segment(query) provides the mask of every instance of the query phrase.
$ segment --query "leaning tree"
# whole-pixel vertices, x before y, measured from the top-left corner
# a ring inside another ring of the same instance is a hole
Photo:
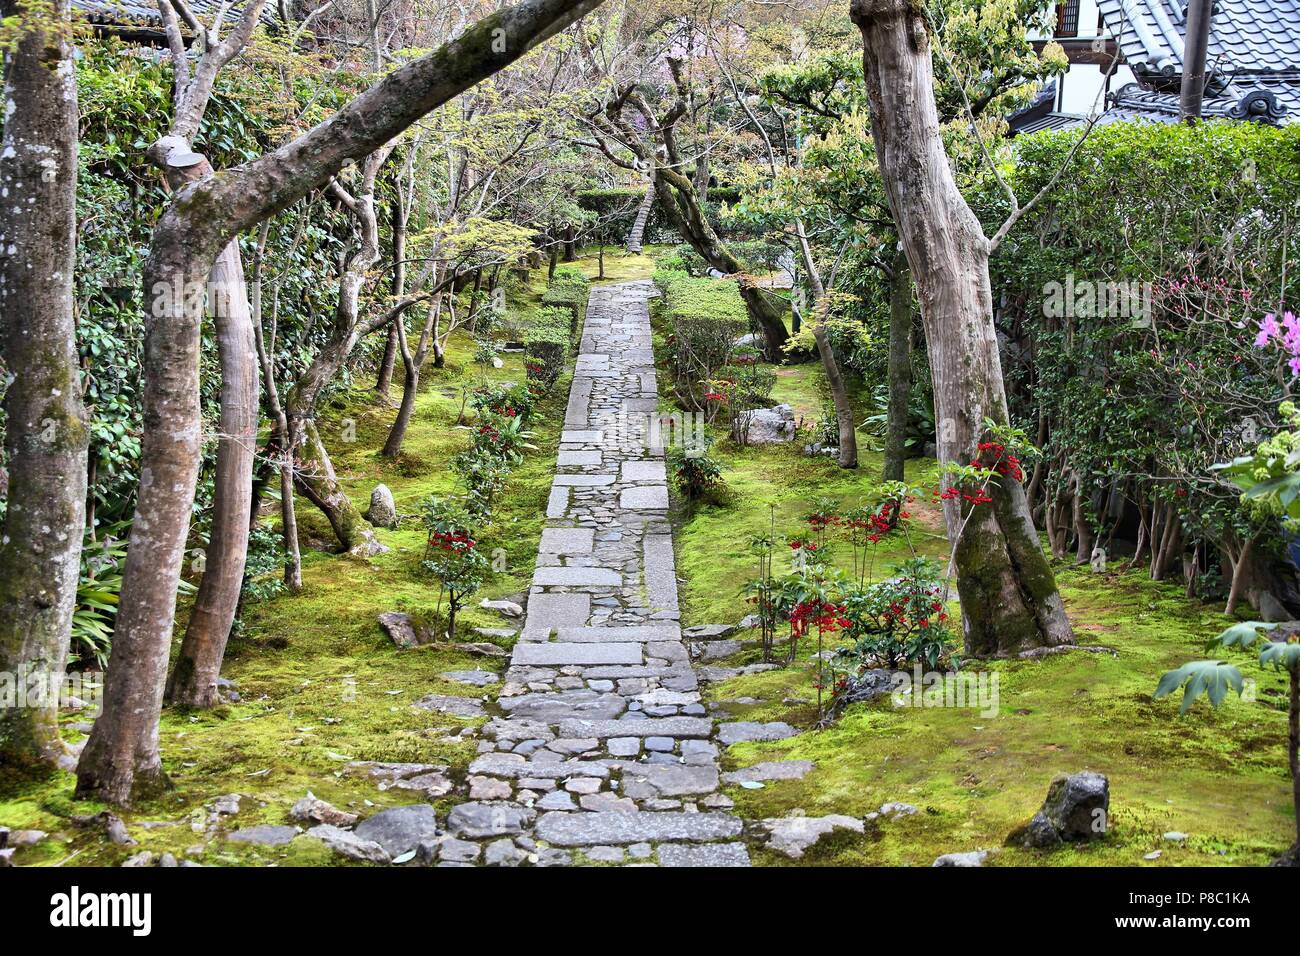
[[[916,284],[927,341],[935,399],[939,457],[942,463],[963,463],[979,459],[978,445],[987,435],[986,421],[1007,424],[1008,410],[993,317],[988,261],[1002,238],[1028,207],[1017,207],[994,237],[988,238],[957,187],[941,136],[932,76],[930,24],[923,8],[907,0],[852,0],[851,15],[862,35],[864,72],[876,152],[890,207]],[[1007,656],[1035,647],[1073,644],[1074,638],[1054,577],[1035,531],[1022,485],[1008,477],[989,486],[988,503],[972,504],[956,497],[945,502],[945,517],[954,552],[967,652],[975,656]]]
[[[144,272],[146,315],[141,481],[125,570],[113,649],[105,679],[103,708],[78,764],[77,794],[119,804],[166,784],[158,742],[158,726],[179,581],[200,458],[201,430],[198,385],[200,328],[205,305],[205,284],[219,253],[233,238],[325,184],[347,164],[363,160],[441,104],[513,62],[599,5],[602,0],[527,0],[484,17],[442,47],[390,73],[328,119],[282,147],[235,168],[223,170],[180,189],[156,226]]]

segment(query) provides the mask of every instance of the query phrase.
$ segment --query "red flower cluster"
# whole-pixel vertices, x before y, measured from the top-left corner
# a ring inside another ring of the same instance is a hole
[[[846,609],[843,605],[837,605],[824,601],[810,601],[796,604],[789,615],[792,629],[796,636],[807,634],[810,627],[814,627],[823,632],[845,629],[852,626],[852,621],[844,616]]]
[[[446,551],[462,552],[475,547],[476,541],[463,533],[457,532],[446,532],[434,531],[429,534],[428,542],[429,546],[439,548]]]
[[[804,550],[810,552],[816,552],[818,548],[817,544],[802,538],[793,538],[788,541],[789,547],[793,550]]]
[[[1024,480],[1024,474],[1018,457],[1009,453],[1003,444],[996,442],[982,442],[977,445],[979,453],[976,460],[971,462],[971,467],[990,468],[1004,476],[1012,477],[1015,481],[1020,482]],[[991,464],[986,461],[990,456],[994,459]]]
[[[722,394],[714,391],[705,392],[704,399],[711,401],[724,401],[726,397]]]

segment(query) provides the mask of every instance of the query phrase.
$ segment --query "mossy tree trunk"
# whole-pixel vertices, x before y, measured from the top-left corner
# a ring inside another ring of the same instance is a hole
[[[142,474],[116,627],[114,657],[105,681],[105,705],[78,766],[78,795],[121,804],[163,779],[158,744],[158,725],[175,604],[199,462],[201,420],[198,398],[198,361],[204,285],[219,253],[234,237],[325,184],[348,163],[373,153],[428,113],[510,64],[599,5],[600,0],[526,0],[483,17],[441,48],[390,72],[328,119],[287,144],[256,159],[182,189],[156,223],[144,272],[146,326],[144,356]]]
[[[36,677],[47,693],[28,700],[26,706],[0,706],[0,767],[41,773],[50,770],[65,753],[58,728],[58,690],[65,671],[79,579],[81,547],[85,528],[89,433],[82,398],[74,320],[73,275],[75,258],[78,113],[67,0],[33,10],[26,3],[4,0],[0,10],[16,27],[15,45],[6,53],[4,92],[7,111],[0,160],[0,184],[7,199],[0,213],[0,357],[10,379],[5,394],[5,447],[8,469],[7,507],[0,535],[0,669],[23,684]]]
[[[907,0],[855,0],[850,11],[863,37],[863,63],[876,151],[889,202],[919,294],[934,385],[940,461],[967,462],[977,458],[977,443],[985,436],[985,419],[1007,423],[1008,412],[992,313],[988,260],[992,246],[955,184],[941,138],[934,98],[930,45],[925,16]],[[954,549],[966,652],[975,657],[1009,656],[1034,647],[1073,643],[1072,632],[1051,570],[1034,529],[1022,485],[1007,478],[990,486],[992,502],[963,510],[960,499],[946,501],[945,518]]]

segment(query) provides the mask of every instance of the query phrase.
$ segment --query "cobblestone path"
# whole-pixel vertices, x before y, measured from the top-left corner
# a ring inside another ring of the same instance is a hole
[[[727,812],[732,802],[720,793],[714,720],[706,714],[681,633],[663,449],[652,447],[649,424],[658,402],[648,310],[652,282],[629,282],[595,287],[591,293],[524,629],[512,655],[498,702],[502,713],[482,728],[481,752],[470,768],[470,801],[453,809],[448,828],[462,839],[484,841],[480,863],[657,863],[661,865],[749,865],[740,819]]]

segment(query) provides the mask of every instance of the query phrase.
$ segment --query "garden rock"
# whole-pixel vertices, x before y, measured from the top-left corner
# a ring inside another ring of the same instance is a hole
[[[350,827],[358,821],[358,815],[337,808],[308,791],[306,795],[295,803],[289,813],[290,818],[301,823],[318,824],[327,824],[342,827]]]
[[[226,834],[228,841],[268,846],[279,846],[287,844],[299,834],[297,828],[285,825],[259,825]]]
[[[416,647],[429,642],[428,634],[421,629],[417,629],[415,622],[410,616],[402,612],[390,611],[381,613],[378,617],[379,625],[396,646],[404,649]]]
[[[507,600],[493,600],[485,599],[480,602],[479,606],[484,609],[498,612],[505,616],[512,618],[521,618],[524,614],[524,610],[518,603]]]
[[[1105,836],[1109,803],[1109,783],[1104,775],[1089,770],[1067,776],[1060,776],[1052,782],[1043,806],[1026,827],[1012,834],[1012,840],[1019,840],[1027,847],[1051,847],[1063,842],[1076,842],[1096,839]]]
[[[796,816],[781,818],[771,818],[760,821],[760,825],[768,834],[767,847],[794,859],[800,859],[806,850],[825,836],[838,829],[845,829],[858,833],[864,832],[864,823],[859,819],[842,815],[829,815],[821,817]]]
[[[386,485],[381,483],[372,490],[369,508],[363,516],[374,526],[389,529],[395,528],[398,523],[398,517],[392,493]]]
[[[754,445],[787,443],[794,440],[796,431],[796,421],[793,407],[787,404],[781,404],[771,408],[742,411],[737,415],[733,424],[733,434],[745,444]]]

